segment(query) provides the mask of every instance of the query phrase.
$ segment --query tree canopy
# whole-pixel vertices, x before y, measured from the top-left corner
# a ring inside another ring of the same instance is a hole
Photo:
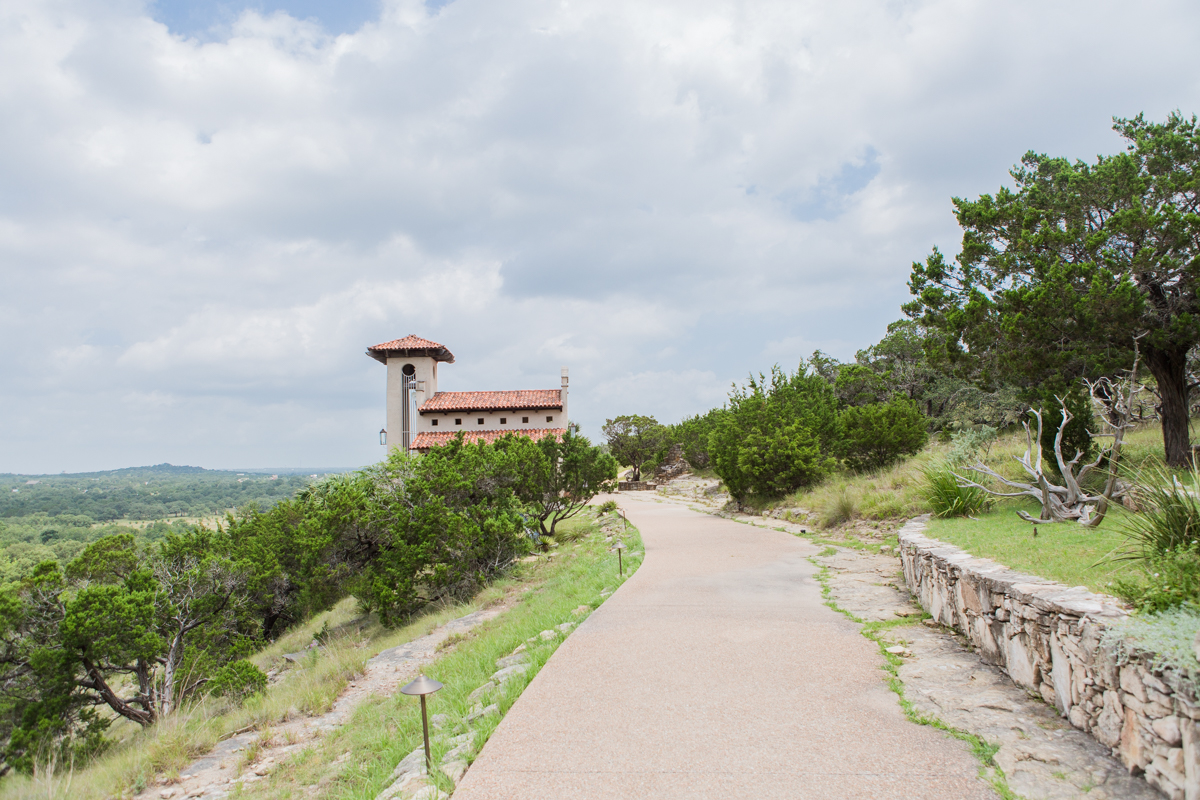
[[[512,445],[531,448],[534,453],[526,461],[533,466],[533,479],[524,495],[538,521],[540,535],[554,537],[558,523],[577,515],[598,493],[614,490],[618,469],[616,460],[573,429],[569,429],[561,438],[546,436],[533,443],[523,437],[515,437]]]
[[[64,747],[85,751],[96,749],[112,717],[95,713],[95,706],[106,705],[115,714],[144,726],[152,724],[202,687],[210,670],[242,654],[257,628],[243,612],[251,603],[245,589],[249,568],[231,557],[227,539],[219,532],[196,528],[142,550],[127,533],[95,541],[63,570],[54,562],[41,563],[23,582],[0,590],[0,627],[7,633],[0,645],[0,671],[4,686],[0,710],[8,738],[5,756],[9,763],[25,767],[36,749],[54,740]]]
[[[728,411],[720,416],[710,438],[709,449],[714,469],[739,504],[751,497],[778,496],[820,480],[835,466],[841,442],[841,430],[837,412],[837,400],[828,380],[802,366],[791,375],[775,367],[769,376],[751,377],[745,387],[735,387],[729,398]]]
[[[623,415],[606,421],[602,429],[611,454],[622,464],[628,464],[632,469],[632,479],[636,481],[641,480],[641,471],[645,464],[652,460],[663,444],[667,433],[663,426],[653,417],[637,415]]]
[[[1088,163],[1028,152],[1011,173],[1016,186],[971,200],[954,198],[955,213],[963,232],[962,253],[951,263],[936,248],[924,262],[914,264],[909,288],[916,297],[904,311],[936,334],[929,345],[938,363],[969,376],[985,387],[1011,381],[1030,394],[1068,386],[1080,379],[1114,375],[1131,364],[1133,336],[1146,331],[1141,350],[1159,392],[1166,460],[1180,466],[1188,460],[1188,353],[1200,340],[1200,315],[1196,287],[1200,255],[1200,185],[1200,136],[1196,119],[1173,113],[1161,125],[1138,118],[1114,120],[1114,128],[1128,143],[1126,151]]]

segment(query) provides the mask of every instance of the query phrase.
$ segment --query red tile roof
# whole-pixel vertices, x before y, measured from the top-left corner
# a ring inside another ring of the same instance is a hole
[[[430,412],[504,410],[547,409],[562,409],[562,402],[560,390],[524,390],[518,391],[442,392],[437,393],[418,408],[418,412],[422,414]]]
[[[431,357],[438,361],[449,363],[454,363],[454,355],[443,345],[414,335],[410,335],[405,337],[374,345],[367,348],[368,355],[385,364],[389,355],[410,355],[415,356],[422,355]]]
[[[466,443],[473,443],[479,441],[490,443],[505,435],[514,434],[528,437],[535,441],[549,435],[559,438],[565,434],[566,429],[523,429],[501,430],[423,432],[416,435],[411,445],[411,449],[425,451],[433,447],[444,445],[461,433]]]

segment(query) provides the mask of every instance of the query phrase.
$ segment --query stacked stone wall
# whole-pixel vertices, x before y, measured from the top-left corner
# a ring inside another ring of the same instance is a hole
[[[1074,727],[1084,730],[1113,751],[1133,773],[1141,775],[1172,800],[1200,800],[1200,705],[1196,683],[1173,671],[1157,671],[1136,651],[1122,659],[1100,640],[1107,626],[1128,615],[1108,597],[1095,594],[1083,587],[1069,587],[1015,571],[926,536],[923,518],[908,523],[898,534],[906,587],[937,622],[959,631],[974,645],[984,662],[1003,668],[1013,681],[1053,705]]]

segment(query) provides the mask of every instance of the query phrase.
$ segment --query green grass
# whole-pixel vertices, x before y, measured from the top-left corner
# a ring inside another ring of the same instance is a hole
[[[1087,529],[1073,522],[1038,526],[1039,536],[1034,539],[1032,526],[1016,517],[1018,507],[1037,515],[1039,506],[1000,499],[991,511],[972,518],[933,519],[928,535],[958,546],[977,556],[990,558],[1016,570],[1074,586],[1078,584],[1103,593],[1119,578],[1136,576],[1136,567],[1128,563],[1106,562],[1126,541],[1118,529],[1130,514],[1123,507],[1110,507],[1109,515],[1097,529]],[[926,493],[925,470],[945,462],[951,447],[937,436],[919,453],[887,468],[867,474],[840,473],[813,487],[799,491],[773,503],[776,508],[804,508],[811,516],[794,520],[828,528],[844,528],[855,520],[897,520],[932,512]],[[1162,433],[1158,423],[1148,423],[1127,433],[1123,453],[1123,472],[1130,473],[1162,464]],[[1023,454],[1027,443],[1023,429],[1004,432],[991,446],[983,461],[1006,478],[1022,480],[1027,476],[1014,458]],[[1190,486],[1190,469],[1168,471]]]
[[[485,589],[468,603],[434,609],[401,628],[387,631],[372,617],[359,617],[352,598],[298,626],[250,659],[264,669],[280,663],[283,653],[299,651],[327,626],[332,633],[328,646],[292,668],[292,674],[236,709],[210,699],[193,705],[144,731],[132,726],[113,725],[112,736],[120,741],[89,765],[59,765],[36,776],[9,775],[0,782],[0,800],[98,800],[132,794],[163,776],[169,779],[228,735],[243,729],[259,729],[263,741],[270,740],[270,726],[296,715],[325,713],[349,681],[362,674],[365,662],[382,650],[422,637],[443,623],[516,593],[520,598],[513,609],[472,631],[425,671],[447,685],[433,700],[431,712],[461,717],[466,709],[465,697],[495,671],[494,660],[545,628],[585,618],[569,613],[579,605],[598,606],[600,590],[620,586],[616,556],[608,552],[594,517],[582,515],[565,524],[577,538],[555,549],[553,559],[515,565],[509,576]],[[377,703],[363,703],[349,724],[297,754],[268,779],[243,789],[241,797],[295,798],[300,787],[322,783],[321,797],[373,798],[396,763],[420,742],[420,711],[411,698],[399,695]],[[625,579],[640,565],[640,537],[632,525],[626,533],[618,526],[626,544]],[[529,680],[561,640],[529,646],[534,667],[525,675]],[[514,701],[525,683],[513,680],[495,700],[503,712]],[[335,764],[347,752],[354,756]],[[489,733],[497,717],[483,731]]]
[[[810,520],[825,527],[834,527],[852,519],[882,520],[913,516],[928,512],[927,504],[922,496],[923,486],[923,469],[944,458],[946,446],[933,443],[912,457],[880,470],[860,474],[841,472],[812,487],[797,491],[770,505],[783,508],[799,507],[807,509],[816,516]]]
[[[1003,503],[977,519],[965,518],[931,519],[926,535],[962,548],[973,555],[992,559],[1013,569],[1072,586],[1083,585],[1096,592],[1106,592],[1108,584],[1122,577],[1136,576],[1136,567],[1128,562],[1103,562],[1124,543],[1125,537],[1116,529],[1122,518],[1130,513],[1121,508],[1112,509],[1100,528],[1092,529],[1070,522],[1035,526],[1020,519],[1015,512],[1019,507],[1035,515],[1040,507],[1036,504]],[[1032,535],[1035,527],[1039,536]]]
[[[190,705],[146,730],[122,719],[109,728],[109,737],[116,742],[101,757],[86,765],[75,765],[68,790],[52,790],[50,775],[33,778],[10,774],[0,784],[0,800],[25,800],[29,798],[99,800],[149,785],[157,776],[173,777],[200,755],[207,753],[220,740],[242,729],[264,729],[295,714],[324,714],[349,681],[361,674],[366,661],[380,651],[425,635],[435,626],[469,612],[496,595],[492,588],[469,604],[436,609],[395,630],[385,630],[372,618],[359,618],[352,597],[291,630],[285,636],[249,659],[265,670],[281,662],[283,653],[301,650],[327,622],[330,630],[339,631],[322,653],[314,653],[292,669],[287,678],[236,708],[211,697]],[[55,782],[66,781],[66,775],[54,777]],[[361,619],[362,627],[352,624]]]

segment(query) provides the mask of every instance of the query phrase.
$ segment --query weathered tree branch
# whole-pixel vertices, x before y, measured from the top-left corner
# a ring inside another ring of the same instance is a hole
[[[1136,382],[1140,358],[1139,341],[1145,334],[1134,337],[1134,362],[1128,378],[1117,382],[1107,377],[1094,381],[1085,381],[1095,407],[1106,412],[1097,414],[1107,431],[1091,435],[1096,438],[1111,438],[1112,442],[1098,454],[1094,461],[1079,466],[1084,453],[1080,450],[1068,461],[1062,453],[1062,439],[1065,428],[1073,418],[1063,398],[1057,398],[1062,406],[1062,418],[1054,439],[1054,454],[1064,485],[1051,482],[1043,469],[1040,443],[1043,436],[1043,421],[1040,409],[1031,409],[1029,413],[1038,422],[1036,439],[1028,422],[1022,422],[1027,437],[1027,448],[1023,456],[1015,458],[1030,478],[1028,483],[1008,480],[980,461],[967,468],[1019,491],[1001,492],[981,483],[955,473],[961,487],[977,488],[997,497],[1032,497],[1042,504],[1040,516],[1036,518],[1023,511],[1016,512],[1023,519],[1032,523],[1048,524],[1073,520],[1088,527],[1096,527],[1104,518],[1111,501],[1122,493],[1118,481],[1118,469],[1125,432],[1133,426],[1132,410],[1135,396],[1145,388]],[[1106,463],[1107,475],[1104,488],[1099,494],[1090,494],[1082,487],[1086,477]]]

